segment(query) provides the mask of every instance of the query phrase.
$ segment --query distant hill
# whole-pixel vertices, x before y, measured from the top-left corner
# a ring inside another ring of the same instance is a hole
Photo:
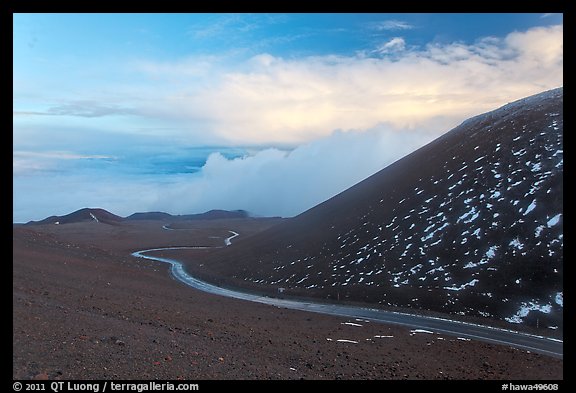
[[[26,224],[34,224],[38,225],[49,224],[67,224],[71,223],[91,221],[114,225],[124,220],[122,217],[113,214],[101,208],[83,208],[67,215],[61,216],[52,216],[40,221],[31,221]]]
[[[163,212],[138,212],[126,217],[125,219],[128,220],[167,220],[172,219],[175,217],[170,214]]]
[[[211,210],[207,212],[198,214],[178,215],[173,215],[163,212],[145,212],[135,213],[125,218],[118,216],[100,208],[83,208],[67,215],[61,216],[51,216],[45,219],[38,221],[30,221],[25,225],[68,224],[70,223],[91,221],[109,224],[117,224],[124,221],[149,220],[177,221],[196,220],[232,219],[249,217],[249,213],[243,210],[228,211],[224,210]]]
[[[273,292],[282,286],[287,294],[354,301],[498,319],[512,323],[562,329],[563,297],[563,89],[559,88],[523,99],[466,121],[448,133],[340,194],[300,215],[259,234],[212,253],[204,264],[205,276],[227,278],[228,284],[255,288]]]
[[[127,217],[126,220],[171,220],[175,221],[184,220],[205,220],[224,219],[245,218],[249,217],[249,213],[243,210],[228,211],[224,210],[211,210],[207,212],[198,214],[178,215],[172,215],[167,213],[159,212],[139,213],[135,213]]]

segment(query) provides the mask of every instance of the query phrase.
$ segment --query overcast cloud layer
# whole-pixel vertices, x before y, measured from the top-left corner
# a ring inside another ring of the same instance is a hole
[[[244,209],[258,215],[294,216],[345,189],[471,117],[511,101],[563,85],[563,25],[533,28],[499,37],[484,37],[468,44],[460,42],[413,45],[401,35],[414,26],[400,20],[388,20],[372,27],[394,33],[369,49],[358,50],[352,55],[323,55],[285,58],[262,52],[232,66],[223,55],[183,57],[169,60],[139,58],[121,63],[102,62],[100,69],[82,70],[101,83],[50,90],[50,81],[35,84],[14,73],[14,220],[18,222],[41,218],[53,214],[64,214],[85,206],[105,208],[124,216],[136,211],[161,210],[173,213],[190,213],[213,209]],[[242,157],[228,159],[214,152],[202,168],[174,173],[134,173],[139,171],[116,171],[114,161],[135,169],[145,161],[154,138],[181,146],[242,146]],[[105,73],[114,76],[104,80]]]

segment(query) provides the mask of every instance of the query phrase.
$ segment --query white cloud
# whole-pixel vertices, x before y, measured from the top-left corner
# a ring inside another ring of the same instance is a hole
[[[256,215],[275,216],[293,216],[333,196],[369,176],[406,154],[423,145],[434,137],[425,131],[409,135],[382,124],[374,129],[366,132],[336,132],[331,135],[288,151],[271,148],[262,150],[244,158],[227,159],[218,153],[213,153],[199,173],[130,176],[114,174],[103,169],[81,174],[55,172],[48,176],[43,172],[28,172],[26,177],[14,176],[14,217],[15,223],[41,219],[53,214],[66,214],[83,206],[101,207],[123,216],[139,211],[165,211],[175,214],[200,212],[212,209],[245,209]],[[60,159],[85,158],[82,155],[55,152],[46,155]],[[41,201],[33,202],[42,194]]]
[[[125,117],[124,130],[133,129],[129,125],[170,128],[170,137],[186,138],[196,143],[217,140],[225,144],[253,145],[287,143],[294,146],[330,134],[336,129],[369,129],[384,121],[407,132],[416,128],[435,129],[437,133],[445,132],[469,116],[494,108],[513,100],[563,85],[563,25],[512,32],[505,37],[485,37],[474,43],[429,44],[423,47],[416,47],[402,37],[394,37],[372,50],[356,56],[315,56],[296,58],[283,58],[264,53],[253,57],[249,61],[228,63],[225,56],[197,56],[171,61],[140,60],[129,63],[133,75],[124,82],[89,90],[90,94],[75,93],[75,100],[58,99],[56,104],[43,110],[37,107],[28,112],[20,111],[14,115],[45,114],[120,120]],[[21,119],[35,116],[17,116]]]
[[[379,46],[375,51],[376,53],[385,54],[391,53],[398,52],[405,50],[405,40],[401,37],[395,37]]]
[[[421,133],[410,136],[383,126],[368,132],[337,132],[330,136],[299,147],[292,151],[287,152],[276,149],[267,149],[259,152],[253,156],[229,160],[218,154],[211,155],[201,172],[195,177],[168,190],[166,196],[155,206],[160,208],[171,202],[173,209],[183,212],[193,209],[206,210],[215,208],[236,209],[245,209],[260,215],[274,215],[291,216],[300,213],[329,198],[369,176],[406,154],[426,143],[433,137],[429,134]]]
[[[438,133],[446,131],[468,117],[531,94],[563,85],[563,34],[562,25],[512,33],[503,38],[489,37],[473,43],[432,44],[420,49],[407,49],[407,43],[400,37],[394,38],[379,48],[384,51],[394,51],[394,57],[328,56],[286,59],[266,54],[256,56],[242,67],[216,76],[199,88],[190,87],[190,92],[175,99],[160,96],[149,109],[148,113],[178,114],[179,118],[202,119],[210,131],[233,143],[251,144],[274,143],[288,143],[297,144],[328,135],[335,129],[368,129],[385,120],[399,129],[429,128],[433,121]]]
[[[221,14],[207,18],[208,22],[197,23],[189,27],[187,34],[194,39],[208,39],[221,36],[229,38],[231,30],[243,33],[258,29],[265,24],[272,24],[282,20],[282,16],[276,17],[272,15],[246,14]]]
[[[386,20],[384,21],[374,22],[369,25],[369,28],[379,31],[386,30],[410,30],[416,27],[405,21],[397,20]]]
[[[222,61],[221,57],[213,55],[205,55],[201,56],[189,57],[175,61],[170,62],[168,61],[160,62],[145,60],[134,61],[132,67],[139,71],[144,73],[154,78],[161,79],[171,79],[174,75],[178,78],[186,78],[205,77],[211,73],[215,65]]]
[[[63,105],[54,106],[49,108],[45,111],[13,111],[13,116],[70,116],[92,118],[97,117],[122,115],[121,116],[136,114],[132,109],[119,107],[114,105],[104,105],[97,102],[83,101],[79,101],[75,102],[71,102]]]
[[[111,159],[112,157],[106,155],[88,154],[80,154],[72,152],[62,151],[45,151],[41,152],[37,151],[29,151],[13,150],[13,175],[28,175],[35,172],[45,171],[54,169],[58,167],[58,163],[63,160],[82,160]]]

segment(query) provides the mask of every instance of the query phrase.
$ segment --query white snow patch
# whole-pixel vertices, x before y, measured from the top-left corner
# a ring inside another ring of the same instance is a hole
[[[495,254],[496,249],[497,251],[498,246],[491,246],[486,252],[485,256],[489,259],[490,259],[494,258]]]
[[[555,303],[563,307],[563,292],[558,292],[555,297]]]
[[[423,242],[432,238],[435,234],[436,233],[442,230],[448,226],[449,225],[448,222],[445,222],[441,227],[437,228],[426,236],[425,237],[421,237],[421,241]]]
[[[539,237],[541,234],[541,232],[546,228],[542,225],[538,226],[535,230],[535,237]]]
[[[454,287],[444,287],[444,289],[454,291],[459,291],[469,286],[475,286],[476,283],[480,281],[478,279],[474,279],[469,282],[461,285],[458,287],[452,286]]]
[[[306,280],[308,279],[308,275],[306,276],[298,281],[297,283],[296,281],[296,284],[300,284]]]
[[[527,208],[523,215],[525,216],[526,215],[532,211],[536,206],[536,200],[535,198]]]
[[[395,336],[389,335],[375,335],[374,338],[392,338]]]
[[[417,333],[421,333],[434,334],[434,332],[422,329],[415,329],[410,331],[411,335],[413,335]]]
[[[412,274],[416,274],[423,266],[422,264],[418,264],[416,265],[410,269],[410,270]]]
[[[519,250],[521,250],[525,247],[524,246],[520,241],[518,238],[516,238],[509,242],[509,245],[514,247]]]
[[[558,214],[552,218],[549,221],[548,219],[547,225],[549,228],[556,225],[559,222],[561,214]]]
[[[469,223],[475,220],[479,215],[479,213],[477,212],[475,207],[472,207],[469,211],[462,215],[456,220],[458,224],[461,220],[465,223]]]
[[[552,308],[551,304],[540,305],[534,302],[523,302],[519,310],[512,316],[504,319],[508,322],[513,323],[523,323],[523,318],[527,316],[531,311],[539,311],[547,314],[551,312],[551,308]]]
[[[358,342],[356,341],[344,339],[340,339],[336,340],[337,342],[350,343],[358,344]]]
[[[563,159],[562,159],[554,166],[557,168],[558,168],[562,166],[563,166]]]
[[[350,322],[344,322],[340,324],[344,325],[348,325],[353,326],[362,327],[363,325]]]

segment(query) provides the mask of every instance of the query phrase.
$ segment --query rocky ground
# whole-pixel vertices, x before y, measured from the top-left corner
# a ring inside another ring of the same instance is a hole
[[[146,221],[116,225],[91,222],[43,226],[13,226],[13,379],[378,379],[563,379],[563,361],[515,349],[435,334],[413,332],[408,328],[290,310],[209,295],[187,287],[171,278],[166,267],[156,263],[131,257],[129,252],[152,247],[194,245],[219,246],[231,229],[247,237],[271,225],[273,221],[245,220],[195,222],[177,231],[162,230],[163,221]],[[198,258],[210,250],[198,250]]]

